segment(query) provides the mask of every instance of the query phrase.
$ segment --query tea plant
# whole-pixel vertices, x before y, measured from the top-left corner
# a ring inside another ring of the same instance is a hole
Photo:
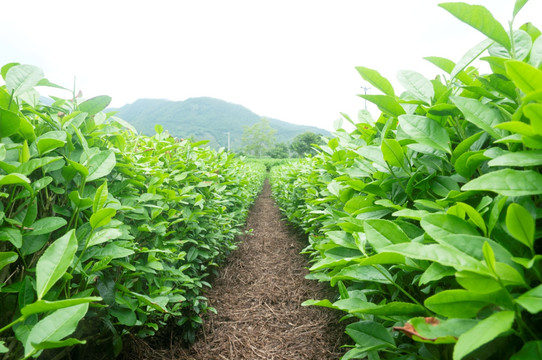
[[[46,80],[41,70],[33,66],[12,63],[4,66],[0,72],[6,84],[0,87],[0,309],[0,351],[6,359],[37,357],[46,349],[63,348],[90,341],[108,340],[115,346],[110,352],[117,354],[122,346],[122,335],[130,331],[148,337],[168,323],[184,326],[185,341],[193,341],[195,328],[201,323],[200,314],[209,310],[202,290],[210,285],[204,280],[235,246],[234,236],[239,234],[250,204],[261,187],[265,173],[264,165],[246,164],[223,151],[216,152],[192,142],[171,137],[158,126],[156,136],[150,137],[137,135],[129,124],[104,111],[111,99],[104,95],[84,101],[73,92],[69,100],[54,97],[51,105],[41,103],[36,87],[63,88]]]
[[[484,33],[489,38],[477,45],[457,62],[439,57],[425,58],[446,73],[431,80],[414,71],[401,71],[397,78],[406,91],[398,96],[390,82],[373,69],[357,67],[362,78],[384,94],[360,96],[378,106],[382,112],[376,120],[367,111],[361,111],[357,122],[345,117],[356,129],[349,133],[341,128],[314,158],[271,169],[273,192],[286,216],[309,233],[309,245],[306,250],[313,257],[310,278],[328,282],[338,289],[338,299],[309,300],[304,303],[342,310],[349,321],[345,331],[356,343],[342,359],[441,359],[484,358],[529,359],[542,358],[541,326],[542,290],[540,232],[542,181],[542,39],[540,31],[530,23],[514,29],[514,18],[527,1],[517,0],[508,32],[485,7],[460,3],[444,3],[439,5],[464,22]],[[491,67],[491,74],[482,74],[470,64],[479,57]]]

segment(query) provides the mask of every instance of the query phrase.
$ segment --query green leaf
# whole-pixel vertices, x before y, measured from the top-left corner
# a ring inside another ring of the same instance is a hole
[[[87,208],[93,205],[93,201],[89,198],[81,198],[78,191],[74,190],[74,191],[70,192],[68,196],[70,200],[74,203],[76,207],[82,210]]]
[[[379,305],[369,302],[365,299],[352,297],[352,298],[343,299],[336,301],[333,305],[334,308],[353,314],[370,314],[380,316],[393,316],[416,315],[421,315],[426,313],[426,309],[422,306],[416,304],[401,302],[391,302]]]
[[[401,146],[397,140],[393,139],[382,139],[381,150],[385,161],[391,166],[403,167],[404,161],[404,155],[403,150]]]
[[[473,47],[458,61],[451,74],[450,74],[452,79],[457,77],[461,80],[459,76],[462,72],[463,74],[465,69],[469,65],[475,60],[491,46],[494,42],[490,39],[486,39]]]
[[[27,317],[34,314],[52,311],[73,306],[96,301],[102,301],[102,297],[84,297],[82,298],[74,298],[63,300],[51,301],[43,300],[39,300],[31,304],[27,305],[21,309],[21,314]]]
[[[514,40],[514,58],[517,60],[524,60],[528,56],[532,46],[532,40],[529,34],[522,30],[516,30],[513,32]],[[499,73],[506,74],[506,70],[505,65],[506,58],[511,58],[511,53],[500,44],[495,44],[488,49],[493,58],[500,62]]]
[[[535,68],[539,69],[541,67],[542,63],[542,37],[538,37],[534,42],[531,51],[529,60],[529,64],[530,64]]]
[[[5,346],[5,342],[4,341],[0,341],[0,354],[9,352],[9,348]]]
[[[103,110],[107,108],[110,103],[112,99],[110,96],[102,95],[101,96],[97,96],[87,100],[80,104],[79,105],[79,110],[82,112],[87,112],[88,116],[92,116]]]
[[[345,331],[356,343],[365,347],[384,348],[388,347],[391,348],[395,348],[395,343],[393,338],[386,328],[379,323],[372,321],[360,321],[355,323],[354,323],[347,326]]]
[[[498,292],[483,294],[473,292],[466,290],[455,289],[457,290],[444,290],[426,299],[424,305],[430,310],[440,315],[450,318],[469,318],[476,317],[478,311],[489,304],[495,304],[502,295]]]
[[[478,5],[471,5],[464,3],[457,2],[455,3],[442,3],[438,5],[443,8],[460,20],[481,32],[493,40],[502,45],[509,50],[511,49],[511,44],[509,36],[504,28],[485,7]]]
[[[509,169],[504,169],[485,174],[470,181],[461,188],[462,191],[474,190],[481,191],[491,191],[504,196],[516,196],[537,195],[542,194],[542,174],[531,170],[524,170],[524,171]]]
[[[503,136],[503,132],[495,130],[494,126],[504,121],[503,120],[499,110],[482,103],[476,99],[465,98],[465,97],[454,96],[449,99],[459,108],[464,115],[466,120],[490,134],[494,139],[499,139]]]
[[[8,241],[15,247],[19,249],[22,245],[22,236],[21,232],[17,229],[12,228],[8,227],[4,227],[0,228],[0,241]]]
[[[531,65],[528,64],[521,61],[513,60],[509,60],[505,65],[508,76],[516,85],[520,89],[526,94],[537,91],[542,89],[542,71],[539,70]]]
[[[445,128],[436,121],[424,116],[412,115],[401,115],[399,118],[399,123],[402,130],[414,140],[421,144],[427,145],[438,150],[446,152],[451,154],[450,145],[450,138]]]
[[[529,0],[516,0],[514,7],[513,14],[514,17],[516,17],[519,12]]]
[[[76,345],[82,344],[86,344],[86,340],[82,341],[74,338],[69,338],[64,340],[58,341],[45,341],[39,344],[35,344],[35,349],[37,350],[52,349],[66,347],[70,347]]]
[[[26,189],[32,194],[34,194],[32,187],[30,185],[31,181],[25,176],[21,174],[15,173],[10,173],[12,174],[4,175],[0,175],[0,190],[2,185],[20,185],[24,187]]]
[[[404,70],[398,72],[397,78],[400,84],[415,98],[426,103],[427,104],[431,104],[431,101],[435,94],[434,91],[433,86],[429,80],[428,80],[422,75],[414,71]]]
[[[21,120],[19,116],[15,113],[6,109],[0,108],[0,131],[1,137],[8,137],[16,133],[19,129]]]
[[[34,88],[38,83],[44,76],[42,70],[37,67],[30,65],[18,65],[10,68],[7,72],[5,78],[6,88],[9,93],[15,95],[13,96],[18,96]]]
[[[457,145],[453,151],[453,158],[457,159],[464,153],[468,151],[471,147],[471,146],[485,133],[481,131],[467,138]]]
[[[460,360],[473,351],[496,338],[506,332],[511,330],[514,322],[515,314],[513,311],[502,311],[494,313],[487,318],[481,321],[469,330],[464,333],[459,337],[454,349],[453,356],[453,360]]]
[[[525,360],[538,359],[542,359],[542,341],[530,341],[525,344],[520,351],[513,355],[509,360]]]
[[[67,224],[67,222],[65,219],[58,217],[49,217],[43,218],[38,220],[31,226],[33,230],[26,235],[38,235],[51,233]]]
[[[404,243],[410,242],[410,240],[400,227],[394,223],[388,220],[376,219],[370,219],[365,221],[364,228],[367,240],[378,254],[381,250],[381,249],[391,244]]]
[[[107,228],[102,230],[101,230],[94,233],[90,239],[87,246],[89,247],[103,243],[112,240],[114,240],[122,236],[124,234],[119,229],[111,228]]]
[[[391,245],[382,249],[382,252],[386,252],[397,253],[412,259],[426,260],[436,262],[442,265],[452,267],[459,271],[466,270],[482,274],[489,274],[489,270],[479,260],[474,258],[447,244],[434,244],[424,245],[419,243],[411,242]]]
[[[26,176],[30,175],[34,171],[46,165],[53,163],[57,161],[62,160],[62,157],[42,157],[40,158],[32,159],[27,161],[20,165],[15,169],[15,172],[22,174]]]
[[[97,189],[94,197],[93,206],[93,213],[95,213],[99,210],[103,208],[107,200],[108,196],[108,191],[107,182],[103,181],[105,182]]]
[[[463,288],[470,291],[475,293],[486,294],[495,292],[501,289],[501,285],[498,280],[493,277],[488,275],[484,275],[472,272],[466,271],[460,271],[455,274],[456,280]]]
[[[71,160],[67,159],[69,165],[83,177],[87,177],[89,172],[87,168],[81,164],[78,163]]]
[[[542,136],[542,104],[527,104],[523,109],[524,114],[529,118],[532,127],[535,133]]]
[[[364,67],[360,66],[355,68],[365,81],[366,81],[381,91],[385,94],[390,96],[395,97],[395,93],[393,87],[389,81],[378,73],[376,70],[371,69]]]
[[[110,257],[112,259],[116,259],[125,257],[134,254],[134,251],[117,245],[113,242],[108,244],[103,248],[93,248],[92,251],[87,251],[86,256],[85,254],[84,260],[90,257],[97,259],[102,259],[106,257]]]
[[[337,274],[332,277],[330,282],[331,286],[335,286],[338,281],[346,280],[350,280],[362,282],[364,281],[380,283],[385,284],[391,284],[389,279],[392,276],[388,273],[389,277],[384,276],[381,272],[388,272],[382,268],[380,272],[377,267],[369,266],[361,266],[357,264],[345,267]]]
[[[62,131],[50,131],[40,136],[36,140],[36,142],[39,154],[42,155],[65,145],[67,140],[67,136],[66,132]]]
[[[538,286],[526,292],[514,300],[528,311],[533,314],[535,314],[542,311],[542,285],[538,285]]]
[[[394,97],[387,95],[358,95],[362,98],[367,100],[376,105],[381,111],[394,117],[401,115],[406,113],[403,108],[397,101]]]
[[[87,182],[93,181],[108,175],[112,171],[116,164],[116,160],[114,152],[111,150],[105,150],[107,151],[102,151],[97,154],[93,156],[89,159],[87,164],[88,172]]]
[[[89,304],[85,303],[79,305],[57,310],[41,320],[32,328],[24,345],[24,353],[25,357],[30,357],[38,351],[35,346],[45,342],[58,341],[71,334],[75,331],[77,325],[87,312]]]
[[[41,300],[42,298],[49,290],[66,272],[73,260],[77,249],[77,239],[75,234],[75,230],[70,230],[65,235],[58,239],[49,246],[38,260],[36,267],[36,287],[38,300]]]
[[[542,150],[533,150],[531,151],[524,151],[512,152],[506,153],[495,158],[489,161],[488,164],[490,166],[517,167],[521,167],[538,166],[542,165]]]
[[[112,208],[104,208],[99,210],[90,217],[90,223],[93,229],[94,229],[107,225],[111,220],[111,218],[115,216],[116,212],[116,210]]]
[[[462,234],[473,235],[479,235],[478,231],[467,222],[457,216],[448,214],[437,213],[435,214],[430,214],[423,217],[420,224],[429,236],[436,240],[448,235]]]
[[[533,250],[535,230],[535,222],[529,211],[520,205],[515,203],[513,203],[508,206],[506,217],[506,225],[511,235],[516,239],[528,247]]]
[[[14,252],[0,252],[0,270],[11,263],[14,263],[18,258],[18,254]]]

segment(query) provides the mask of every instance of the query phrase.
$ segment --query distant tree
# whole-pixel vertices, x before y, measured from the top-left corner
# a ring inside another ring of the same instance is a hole
[[[299,157],[303,157],[310,154],[313,155],[317,152],[312,147],[313,144],[320,145],[325,144],[320,135],[312,132],[308,131],[303,133],[296,136],[291,143],[291,147],[292,151],[296,153]]]
[[[271,148],[275,142],[275,136],[276,130],[271,127],[268,120],[266,118],[262,118],[259,122],[251,126],[243,126],[242,145],[245,154],[257,157],[261,157],[265,154],[267,150]]]
[[[276,143],[274,147],[273,147],[267,151],[267,155],[272,158],[281,159],[290,157],[289,152],[289,147],[286,143],[282,142],[280,143]]]

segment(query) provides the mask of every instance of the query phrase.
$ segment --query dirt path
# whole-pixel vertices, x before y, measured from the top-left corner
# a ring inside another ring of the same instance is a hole
[[[307,259],[299,254],[305,244],[281,218],[279,210],[271,196],[269,183],[266,181],[262,192],[254,204],[247,221],[247,229],[253,229],[253,233],[242,237],[240,247],[231,254],[227,264],[223,266],[219,275],[213,282],[213,287],[208,293],[209,305],[217,309],[218,313],[205,319],[203,328],[196,343],[188,350],[173,345],[168,349],[158,350],[156,359],[197,360],[219,360],[264,359],[268,360],[339,359],[343,351],[338,347],[344,342],[342,325],[338,325],[339,313],[326,309],[314,307],[300,307],[305,299],[328,297],[324,285],[305,279]]]

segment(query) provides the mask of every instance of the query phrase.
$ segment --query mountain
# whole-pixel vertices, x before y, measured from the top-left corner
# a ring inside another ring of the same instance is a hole
[[[210,140],[209,145],[214,148],[227,147],[228,137],[228,131],[230,135],[230,142],[232,151],[238,149],[242,146],[241,142],[244,126],[251,126],[260,121],[262,117],[240,105],[209,97],[198,97],[180,101],[172,101],[160,99],[141,99],[117,109],[108,109],[117,111],[117,116],[129,122],[140,132],[147,135],[155,134],[154,127],[158,123],[173,136],[184,138],[192,137],[196,140]],[[277,142],[289,142],[297,135],[307,131],[329,136],[329,131],[315,127],[292,124],[279,120],[267,118],[271,127],[277,130],[275,135]]]

